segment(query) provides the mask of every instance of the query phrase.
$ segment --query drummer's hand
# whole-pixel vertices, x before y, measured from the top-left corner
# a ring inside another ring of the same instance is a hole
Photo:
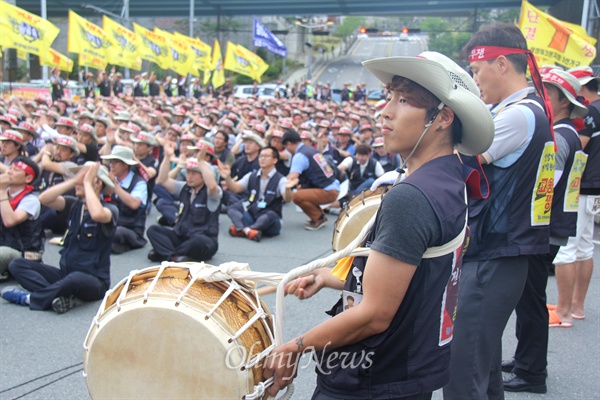
[[[264,372],[263,373],[263,378],[268,379],[272,377],[274,378],[273,383],[267,390],[268,394],[273,397],[275,397],[279,391],[291,384],[297,375],[297,368],[298,362],[302,354],[296,351],[299,348],[293,343],[289,342],[275,348],[266,359]]]
[[[301,300],[307,299],[314,295],[324,286],[324,282],[323,278],[319,275],[315,274],[310,274],[298,278],[286,284],[285,289],[285,294],[292,294],[297,296]]]

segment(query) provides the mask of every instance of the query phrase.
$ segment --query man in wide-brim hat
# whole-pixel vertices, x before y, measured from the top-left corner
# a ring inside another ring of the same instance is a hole
[[[494,129],[491,115],[481,100],[476,85],[466,72],[448,58],[438,53],[427,52],[415,57],[395,57],[366,61],[362,64],[385,85],[390,94],[388,103],[382,113],[382,132],[388,151],[401,154],[408,175],[389,190],[383,199],[367,238],[361,245],[370,248],[370,255],[339,263],[334,270],[319,269],[288,284],[285,291],[302,299],[310,297],[325,286],[342,290],[341,300],[331,310],[333,317],[298,337],[274,349],[267,360],[264,376],[274,377],[274,385],[267,390],[271,396],[291,382],[299,356],[309,349],[317,351],[317,385],[313,399],[357,399],[386,397],[397,398],[412,396],[431,399],[431,393],[445,385],[449,378],[450,346],[456,302],[456,290],[460,273],[460,254],[465,237],[467,203],[463,166],[454,149],[470,155],[480,154],[492,143]],[[356,367],[348,367],[350,360],[355,360]]]

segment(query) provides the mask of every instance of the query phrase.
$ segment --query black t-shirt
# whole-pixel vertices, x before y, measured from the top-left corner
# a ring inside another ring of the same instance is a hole
[[[417,266],[421,264],[422,256],[429,247],[438,246],[441,239],[441,230],[440,223],[431,205],[421,191],[411,185],[399,185],[389,190],[385,197],[378,215],[377,228],[371,248],[409,264]],[[395,225],[386,221],[396,221]],[[383,217],[385,221],[381,221]]]

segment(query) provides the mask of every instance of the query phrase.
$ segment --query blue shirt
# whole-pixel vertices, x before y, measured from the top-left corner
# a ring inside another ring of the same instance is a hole
[[[148,190],[146,182],[140,180],[134,187],[130,193],[132,196],[141,200],[143,206],[146,206],[147,196]],[[116,179],[119,186],[124,187],[129,187],[132,181],[134,173],[131,169],[127,176],[121,181]]]

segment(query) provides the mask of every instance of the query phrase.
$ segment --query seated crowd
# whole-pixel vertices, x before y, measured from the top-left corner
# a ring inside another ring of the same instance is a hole
[[[161,96],[114,96],[51,101],[43,97],[27,100],[16,97],[0,101],[0,190],[2,194],[2,243],[0,247],[0,280],[14,279],[27,290],[12,288],[3,290],[2,297],[17,304],[29,305],[31,309],[52,309],[61,313],[71,308],[75,300],[99,300],[110,286],[110,255],[144,247],[150,242],[148,259],[152,261],[207,261],[217,253],[220,214],[226,214],[230,222],[229,235],[260,242],[262,238],[279,235],[282,229],[283,204],[292,202],[307,215],[305,230],[317,230],[327,225],[326,213],[339,211],[347,201],[364,189],[368,189],[377,177],[400,166],[400,156],[386,153],[376,120],[381,104],[373,106],[360,101],[345,101],[340,104],[328,99],[285,98],[277,99],[218,97],[171,97]],[[48,243],[63,245],[59,269],[42,263],[47,236],[55,236]],[[159,214],[156,224],[145,221],[153,206]]]

